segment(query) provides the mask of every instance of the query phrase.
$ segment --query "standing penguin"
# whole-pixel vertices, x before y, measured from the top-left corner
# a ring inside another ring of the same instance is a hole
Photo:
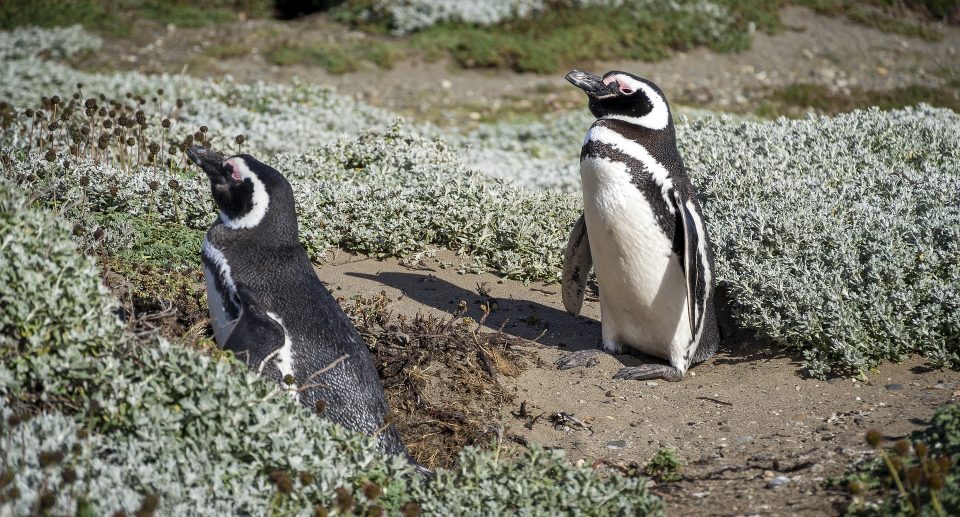
[[[201,249],[211,318],[216,341],[221,348],[232,351],[252,369],[276,382],[302,404],[323,416],[352,430],[379,436],[381,450],[393,454],[407,454],[396,428],[385,423],[388,407],[382,386],[368,349],[352,323],[319,279],[298,238],[298,226],[292,187],[279,172],[246,154],[226,158],[204,147],[193,146],[186,153],[209,177],[213,197],[221,213],[208,231]]]
[[[599,287],[603,349],[614,354],[632,349],[669,362],[622,368],[614,378],[643,380],[658,378],[679,382],[691,364],[709,359],[717,351],[719,335],[714,308],[715,278],[711,245],[694,190],[676,146],[674,125],[664,93],[654,83],[629,73],[613,71],[601,77],[573,69],[565,78],[588,94],[590,111],[599,119],[590,127],[581,150],[580,168],[585,211],[573,227],[564,258],[562,297],[567,312],[579,314],[590,269],[594,266]],[[571,353],[556,361],[560,369],[597,364],[596,349]]]

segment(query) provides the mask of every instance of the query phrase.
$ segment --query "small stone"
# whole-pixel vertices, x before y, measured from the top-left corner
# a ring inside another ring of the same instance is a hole
[[[944,390],[951,390],[955,388],[956,387],[956,383],[943,382],[939,382],[931,387],[933,388],[931,389]]]
[[[440,84],[441,88],[445,90],[448,90],[452,88],[452,82],[446,79],[443,79]]]
[[[607,448],[616,450],[626,448],[627,444],[626,444],[625,440],[614,440],[616,441],[611,441],[606,444]]]
[[[611,398],[615,396],[612,390],[608,390],[605,394],[606,397],[611,397]]]
[[[739,445],[743,445],[751,443],[754,441],[754,437],[747,435],[739,436],[733,438],[734,443]]]
[[[649,381],[645,383],[647,384],[645,385],[650,386],[658,386],[658,383],[653,381]]]
[[[817,463],[810,467],[810,471],[813,473],[817,473],[822,472],[825,468],[823,464]]]
[[[787,484],[791,481],[789,477],[783,475],[779,475],[768,482],[766,485],[767,488],[776,488]]]
[[[880,77],[887,76],[889,72],[887,68],[882,66],[878,66],[877,68],[876,66],[876,71],[877,75],[882,76]]]
[[[894,383],[890,384],[886,384],[885,388],[890,391],[899,391],[903,389],[903,385],[899,383]]]

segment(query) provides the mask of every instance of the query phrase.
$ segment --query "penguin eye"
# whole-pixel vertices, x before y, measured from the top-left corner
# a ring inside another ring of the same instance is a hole
[[[614,85],[615,84],[621,94],[630,95],[636,91],[624,82],[619,80],[615,77],[611,77],[603,81],[609,86]]]
[[[234,167],[234,165],[230,163],[227,163],[223,165],[227,172],[229,172],[232,179],[239,181],[242,179],[239,172],[238,168]]]

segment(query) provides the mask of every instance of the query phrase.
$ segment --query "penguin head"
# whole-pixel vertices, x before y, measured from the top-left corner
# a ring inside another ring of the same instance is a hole
[[[620,71],[609,71],[602,77],[578,70],[573,70],[565,76],[568,81],[584,91],[589,99],[589,109],[597,118],[621,120],[654,130],[665,129],[671,122],[670,112],[665,96],[660,88],[652,82],[636,75]]]
[[[269,226],[274,236],[280,238],[292,236],[297,239],[297,221],[292,189],[289,183],[278,171],[247,154],[243,154],[226,157],[203,146],[192,146],[187,151],[188,157],[205,172],[210,180],[212,195],[220,211],[220,220],[229,228],[236,230],[259,228]]]

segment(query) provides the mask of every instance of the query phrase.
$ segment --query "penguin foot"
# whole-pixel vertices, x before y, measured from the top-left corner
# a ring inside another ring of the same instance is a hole
[[[581,366],[584,367],[592,367],[599,364],[599,350],[582,350],[566,354],[554,362],[558,369],[563,370]]]
[[[646,364],[635,367],[625,367],[621,369],[614,375],[613,379],[645,380],[656,379],[662,379],[671,382],[676,382],[682,380],[683,374],[676,368],[669,365],[659,364]]]

